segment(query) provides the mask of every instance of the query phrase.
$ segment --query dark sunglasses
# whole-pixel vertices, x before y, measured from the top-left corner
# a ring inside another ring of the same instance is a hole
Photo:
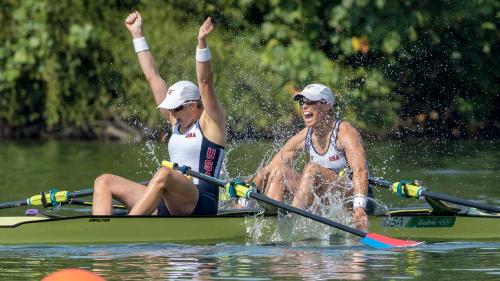
[[[197,102],[195,101],[190,101],[186,102],[181,105],[180,106],[170,110],[173,112],[175,112],[175,113],[180,111],[184,109],[187,105]]]
[[[322,100],[316,101],[309,100],[304,98],[299,100],[298,101],[300,106],[306,105],[310,106],[311,105],[322,104],[326,104],[326,101]]]

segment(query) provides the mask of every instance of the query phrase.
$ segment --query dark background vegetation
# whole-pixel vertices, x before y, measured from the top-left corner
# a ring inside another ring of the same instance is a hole
[[[340,102],[336,112],[359,128],[364,134],[382,137],[498,138],[500,130],[499,114],[500,110],[499,86],[500,76],[500,2],[495,0],[418,1],[358,0],[329,1],[307,0],[142,1],[76,0],[2,0],[0,13],[0,138],[47,138],[58,137],[91,138],[125,137],[133,134],[157,136],[164,124],[155,109],[153,98],[140,70],[130,36],[122,23],[130,11],[139,10],[143,17],[143,29],[165,80],[169,83],[182,79],[195,80],[194,55],[198,27],[206,16],[212,16],[217,30],[209,39],[216,76],[216,88],[227,114],[228,124],[232,137],[272,137],[301,125],[296,106],[289,99],[295,90],[313,82],[323,83],[334,89]]]

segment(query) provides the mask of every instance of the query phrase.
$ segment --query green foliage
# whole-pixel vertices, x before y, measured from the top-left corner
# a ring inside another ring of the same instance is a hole
[[[336,92],[339,104],[336,112],[365,132],[383,134],[399,129],[404,132],[436,134],[454,135],[500,131],[496,113],[500,108],[497,85],[500,80],[499,49],[500,35],[499,20],[500,2],[493,0],[422,1],[350,0],[335,1],[237,0],[209,1],[93,1],[5,0],[0,9],[0,40],[4,43],[0,47],[0,135],[39,135],[45,132],[60,132],[72,127],[91,137],[98,135],[104,121],[124,119],[130,123],[158,127],[162,125],[148,86],[141,72],[128,32],[122,24],[126,15],[137,8],[144,17],[144,30],[163,76],[169,84],[182,79],[195,81],[194,54],[198,26],[206,16],[213,16],[217,31],[209,39],[216,76],[217,93],[226,111],[230,131],[238,136],[259,132],[268,135],[280,127],[287,128],[301,123],[289,98],[294,90],[314,82],[326,84]]]
[[[94,125],[95,121],[103,116],[99,114],[108,104],[114,89],[107,86],[104,82],[116,76],[116,72],[110,66],[112,62],[109,50],[101,39],[113,31],[104,29],[107,22],[93,19],[95,15],[87,12],[94,12],[99,7],[98,3],[90,4],[83,2],[61,2],[53,6],[51,1],[26,0],[28,1],[10,1],[2,10],[2,26],[10,27],[2,33],[2,41],[6,42],[2,48],[0,60],[3,67],[0,83],[2,87],[0,122],[14,129],[29,126],[55,128],[74,126],[84,129]]]

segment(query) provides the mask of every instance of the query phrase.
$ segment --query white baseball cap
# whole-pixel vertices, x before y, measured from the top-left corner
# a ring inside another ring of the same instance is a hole
[[[200,95],[198,87],[193,83],[189,81],[179,81],[174,84],[168,89],[167,94],[164,100],[160,104],[157,108],[171,109],[175,109],[183,104],[188,101],[196,100],[200,100]]]
[[[329,104],[329,105],[333,106],[335,102],[335,99],[332,92],[327,86],[320,84],[308,84],[302,91],[298,93],[293,96],[293,100],[296,101],[305,98],[312,101],[318,101],[323,100]]]

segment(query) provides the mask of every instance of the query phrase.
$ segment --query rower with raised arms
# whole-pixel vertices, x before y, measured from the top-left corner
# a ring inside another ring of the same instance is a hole
[[[172,135],[169,140],[168,145],[169,159],[173,162],[188,166],[197,171],[207,175],[218,177],[221,169],[226,141],[225,120],[223,110],[217,99],[213,83],[213,74],[210,62],[211,58],[206,38],[213,30],[213,24],[209,16],[199,29],[196,53],[196,70],[198,81],[198,86],[189,81],[179,81],[169,87],[159,72],[142,30],[142,16],[136,11],[127,16],[125,23],[133,38],[133,44],[138,57],[141,68],[152,91],[156,104],[162,115],[172,126]],[[149,182],[148,187],[119,176],[108,174],[101,175],[95,180],[93,200],[93,215],[110,215],[112,211],[112,199],[117,199],[129,209],[129,215],[150,215],[155,214],[163,216],[174,215],[216,215],[218,210],[218,186],[202,180],[187,178],[179,172],[167,167],[161,167]]]
[[[365,152],[359,132],[348,122],[336,119],[331,115],[331,110],[335,103],[335,97],[329,88],[321,84],[310,84],[301,91],[293,96],[293,100],[299,102],[305,128],[289,139],[282,149],[274,156],[269,164],[258,171],[253,180],[269,197],[282,202],[287,194],[292,196],[292,206],[299,208],[309,208],[314,202],[315,196],[321,197],[327,192],[331,192],[332,185],[346,198],[352,198],[353,222],[358,229],[367,229],[368,223],[366,210],[368,191],[368,175]],[[310,156],[310,161],[304,168],[301,175],[292,168],[292,159],[301,152],[305,152]],[[352,188],[337,184],[340,172],[347,170],[352,171]]]

